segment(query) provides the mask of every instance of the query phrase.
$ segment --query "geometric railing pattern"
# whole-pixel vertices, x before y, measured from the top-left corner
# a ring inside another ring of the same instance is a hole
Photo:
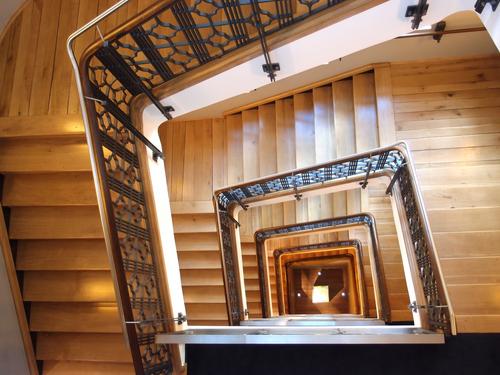
[[[326,259],[330,257],[335,257],[342,256],[339,250],[343,250],[349,255],[354,258],[355,266],[356,294],[359,300],[359,316],[367,317],[369,306],[366,291],[366,285],[364,279],[364,271],[362,257],[362,243],[358,240],[347,240],[341,241],[324,242],[274,250],[273,254],[276,279],[276,285],[279,315],[283,315],[287,313],[288,308],[286,302],[288,293],[285,291],[288,289],[287,282],[287,270],[289,262],[281,259],[288,257],[290,258],[297,257],[300,261],[311,260]],[[260,263],[258,263],[259,269],[259,279],[264,272],[260,268]]]
[[[232,213],[236,207],[247,209],[252,203],[285,195],[299,197],[303,193],[328,186],[334,186],[356,181],[363,185],[373,178],[383,176],[391,176],[392,180],[387,190],[387,194],[391,194],[395,188],[399,189],[406,218],[406,233],[411,240],[412,249],[418,268],[418,276],[421,282],[425,300],[416,308],[425,310],[428,317],[428,327],[433,330],[441,330],[448,334],[451,330],[450,312],[448,307],[444,283],[438,268],[438,261],[431,236],[423,202],[419,192],[407,144],[403,142],[394,145],[358,154],[307,168],[299,169],[279,174],[218,190],[213,194],[216,204],[224,270],[226,294],[230,317],[237,324],[243,317],[240,310],[241,303],[237,283],[237,262],[234,257],[235,247],[234,232],[239,225]]]
[[[344,230],[361,227],[365,227],[368,233],[369,239],[369,257],[373,261],[372,268],[373,285],[376,286],[375,291],[375,297],[379,304],[379,311],[377,311],[377,317],[387,322],[390,322],[390,309],[386,290],[384,272],[382,266],[375,220],[372,215],[365,213],[361,213],[342,217],[331,218],[270,228],[262,228],[255,232],[255,237],[257,260],[259,272],[259,284],[261,299],[262,315],[265,319],[270,317],[270,297],[267,292],[269,285],[266,276],[266,253],[265,242],[270,239],[278,238],[282,238],[293,235],[298,235],[302,236],[315,233],[319,231],[326,232]],[[353,240],[306,245],[280,251],[276,249],[275,253],[282,253],[288,251],[304,251],[310,249],[318,249],[335,246],[346,246],[356,247],[359,241]]]
[[[168,315],[160,286],[159,261],[155,252],[144,189],[144,172],[141,168],[137,142],[142,142],[153,151],[153,158],[163,157],[162,152],[135,128],[131,118],[131,102],[137,95],[145,95],[168,119],[173,108],[165,108],[153,94],[153,89],[158,86],[253,42],[260,41],[266,61],[265,69],[272,80],[277,69],[270,61],[265,37],[344,1],[340,0],[222,0],[160,1],[89,47],[84,53],[79,66],[82,89],[90,129],[91,147],[96,164],[105,221],[105,233],[119,305],[136,372],[140,374],[166,374],[172,371],[172,363],[168,346],[154,344],[156,334],[168,332],[168,322],[176,318]]]

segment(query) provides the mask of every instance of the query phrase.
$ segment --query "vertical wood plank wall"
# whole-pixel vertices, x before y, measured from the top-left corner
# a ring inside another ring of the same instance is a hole
[[[224,139],[211,139],[222,147],[213,157],[212,175],[219,176],[215,189],[223,182],[234,184],[250,178],[312,164],[331,158],[343,156],[399,140],[407,140],[413,150],[438,251],[457,315],[459,332],[500,332],[499,284],[500,257],[498,207],[499,120],[500,116],[499,57],[478,59],[378,65],[373,73],[365,73],[233,114],[223,119],[212,119],[212,135],[224,135]],[[181,244],[178,248],[189,311],[195,323],[206,323],[209,316],[212,324],[224,324],[226,319],[221,275],[212,208],[208,203],[185,201],[175,192],[190,181],[181,178],[188,159],[178,142],[185,142],[188,127],[197,122],[173,122],[160,128],[164,146],[172,143],[171,170],[168,175],[175,222],[176,237]],[[382,186],[371,185],[366,191],[352,191],[331,196],[273,206],[243,214],[242,238],[247,292],[251,315],[257,316],[260,310],[255,252],[252,240],[253,231],[266,225],[275,225],[363,211],[371,211],[377,218],[394,320],[408,319],[406,308],[407,298],[390,204]],[[198,251],[201,236],[212,237],[213,249]],[[208,272],[210,276],[197,285],[199,272]],[[271,248],[288,246],[291,242],[278,241]],[[194,150],[202,150],[203,139],[197,139]],[[358,230],[340,236],[362,236]],[[200,309],[200,303],[210,303],[211,307]],[[196,200],[210,199],[206,192]],[[209,256],[211,267],[203,267]]]
[[[21,277],[22,293],[29,310],[29,325],[34,337],[37,360],[43,360],[43,373],[52,375],[74,373],[134,374],[131,358],[122,335],[96,201],[89,160],[79,108],[79,101],[66,48],[66,40],[70,33],[116,2],[115,0],[30,0],[5,31],[0,43],[0,173],[4,176],[3,191],[0,197],[3,206],[10,210],[9,236],[15,241],[16,269]],[[155,1],[151,0],[131,0],[127,6],[114,15],[100,27],[104,33]],[[96,38],[96,30],[90,30],[76,42],[77,55]]]
[[[205,324],[210,314],[212,324],[226,324],[225,298],[220,269],[220,258],[216,242],[217,238],[213,208],[210,204],[214,183],[209,177],[227,175],[227,185],[295,168],[308,166],[379,146],[379,132],[395,124],[378,120],[375,86],[375,75],[372,71],[303,92],[220,119],[208,121],[169,122],[160,127],[160,137],[167,155],[167,172],[174,215],[174,229],[179,242],[178,250],[190,324]],[[356,190],[252,209],[240,214],[245,279],[250,317],[260,316],[260,295],[257,281],[258,273],[253,235],[256,230],[288,223],[304,222],[366,211],[373,211],[378,223],[394,321],[410,320],[411,316],[406,307],[408,299],[389,201],[380,197],[383,191],[380,186],[371,186],[367,191]],[[270,258],[275,249],[310,243],[316,243],[350,237],[362,240],[365,245],[364,255],[368,255],[366,231],[352,229],[349,233],[308,236],[299,239],[270,241],[268,248]],[[368,256],[364,256],[365,276],[369,281],[368,294],[371,305],[371,313],[375,315],[373,290]],[[214,134],[224,135],[225,141],[217,140],[222,144],[227,144],[227,150],[216,154],[209,152],[216,141]],[[212,236],[214,246],[211,250],[197,248],[201,234],[205,237]],[[211,277],[199,281],[200,272],[210,272]],[[275,284],[273,266],[271,260],[271,283]],[[203,207],[200,201],[206,201]],[[193,209],[197,205],[201,210]]]
[[[397,137],[408,141],[413,150],[434,237],[457,318],[459,331],[500,331],[500,58],[472,60],[459,60],[448,62],[395,64],[391,67]]]
[[[410,63],[380,66],[373,72],[284,98],[235,115],[162,128],[172,205],[175,215],[176,237],[190,319],[197,323],[222,324],[227,320],[211,199],[212,189],[240,182],[252,175],[263,175],[354,153],[372,145],[391,143],[395,139],[408,139],[413,146],[440,257],[458,316],[460,332],[500,332],[499,278],[500,236],[498,185],[500,181],[499,141],[500,95],[499,58],[488,58],[440,63]],[[16,241],[16,268],[22,276],[23,297],[30,307],[30,330],[35,333],[37,359],[43,360],[44,373],[53,375],[73,372],[121,374],[133,373],[118,318],[107,257],[101,231],[77,95],[64,47],[68,33],[113,4],[115,0],[30,0],[0,37],[0,172],[4,177],[1,204],[10,210],[9,236]],[[292,202],[251,213],[243,221],[265,226],[330,215],[338,216],[367,209],[377,214],[387,269],[395,275],[388,283],[395,301],[405,292],[388,202],[379,186],[369,186],[369,193],[348,192],[300,203]],[[255,253],[249,241],[243,248],[252,311],[259,311]],[[105,32],[150,4],[155,0],[131,0],[128,6],[107,20],[100,28]],[[76,42],[77,54],[97,36],[93,29]],[[405,306],[395,304],[400,319],[405,319]],[[339,233],[338,238],[359,233]],[[371,136],[359,135],[364,130]]]

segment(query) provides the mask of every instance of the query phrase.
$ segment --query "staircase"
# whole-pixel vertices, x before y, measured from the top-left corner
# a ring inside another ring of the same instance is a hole
[[[1,201],[6,213],[9,235],[38,359],[44,374],[91,373],[121,374],[134,373],[129,350],[124,344],[97,207],[77,97],[64,49],[67,34],[112,4],[107,0],[34,0],[28,2],[2,36],[0,63],[0,173],[3,177]],[[282,96],[278,100],[226,114],[225,118],[186,123],[174,122],[162,128],[177,245],[190,324],[224,324],[227,320],[214,217],[210,200],[212,189],[250,178],[314,163],[388,143],[394,135],[385,125],[388,110],[381,99],[392,93],[386,83],[391,70],[387,67],[371,68],[350,78]],[[470,332],[498,330],[500,311],[495,295],[498,291],[497,265],[498,249],[490,245],[498,243],[498,202],[491,199],[498,186],[498,139],[488,134],[498,134],[498,59],[474,60],[454,64],[454,74],[449,74],[447,65],[418,63],[398,66],[395,74],[395,107],[398,138],[411,139],[417,150],[417,159],[431,209],[431,219],[438,230],[436,240],[445,258],[444,267],[452,287],[452,297],[459,307],[461,330]],[[393,221],[388,217],[389,205],[382,188],[371,185],[363,196],[331,196],[325,201],[311,200],[298,207],[286,204],[274,211],[263,210],[259,216],[259,225],[274,225],[274,216],[285,223],[295,220],[313,218],[316,207],[329,214],[349,213],[359,209],[373,211],[379,224],[394,321],[407,321],[410,317],[405,301],[406,289],[402,276]],[[245,237],[244,260],[249,285],[248,296],[252,316],[257,317],[260,310],[254,249],[251,237]],[[101,28],[104,33],[147,6],[149,1],[137,0],[106,21]],[[83,36],[77,46],[79,52],[97,36],[94,31]],[[438,192],[452,179],[454,186],[446,190],[453,203]],[[463,193],[463,185],[472,185],[476,188],[473,197]],[[425,136],[431,129],[440,141]],[[470,255],[470,246],[476,246],[478,253]],[[458,199],[459,214],[452,212]],[[364,131],[369,137],[355,136]],[[487,182],[478,186],[476,179]]]
[[[225,324],[227,318],[213,207],[210,201],[213,190],[259,177],[303,166],[311,165],[379,146],[379,134],[391,125],[376,117],[382,115],[385,108],[380,108],[382,86],[378,84],[387,72],[388,66],[377,66],[347,79],[331,82],[286,96],[257,107],[236,111],[220,119],[179,122],[171,121],[160,126],[160,136],[166,155],[166,168],[184,293],[190,325]],[[326,196],[250,210],[240,214],[244,272],[250,318],[261,317],[260,295],[258,284],[257,263],[253,233],[262,228],[361,212],[372,212],[376,218],[393,320],[402,322],[413,320],[407,307],[409,303],[390,202],[385,193],[385,187],[369,184],[366,192],[341,192]],[[331,239],[352,237],[367,241],[366,233],[362,230],[351,230],[351,232],[334,235]],[[369,260],[366,256],[364,260],[369,299],[373,307],[373,290],[369,265]],[[275,244],[280,248],[296,246],[299,240],[291,239]],[[201,244],[201,238],[210,239],[212,247]],[[317,237],[302,240],[313,244]],[[274,272],[270,272],[274,283]]]
[[[7,210],[9,219],[8,232],[29,318],[29,326],[34,338],[37,360],[43,361],[43,374],[92,373],[123,374],[134,373],[129,352],[125,345],[116,305],[113,285],[100,222],[90,168],[88,152],[79,115],[69,116],[40,116],[35,120],[31,117],[2,118],[0,128],[0,171],[3,175],[2,205]],[[67,130],[63,127],[69,122],[74,125]],[[43,129],[41,134],[36,134],[36,129]]]
[[[0,53],[0,174],[3,179],[0,200],[5,210],[13,255],[31,331],[40,373],[52,375],[69,374],[134,374],[130,352],[126,346],[116,305],[113,285],[97,207],[95,191],[76,89],[65,47],[66,40],[70,33],[113,4],[115,0],[31,0],[26,2],[2,35],[1,50],[9,53]],[[133,1],[101,25],[101,31],[106,32],[155,1],[152,0]],[[96,30],[83,35],[77,46],[79,53],[97,37]]]

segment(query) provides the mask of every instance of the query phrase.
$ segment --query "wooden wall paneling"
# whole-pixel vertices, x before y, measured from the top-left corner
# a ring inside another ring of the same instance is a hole
[[[314,106],[312,91],[294,95],[295,139],[296,163],[296,167],[300,168],[314,165],[316,163],[315,146]],[[320,203],[320,197],[311,197],[313,198],[303,199],[296,202],[296,208],[297,222],[304,222],[319,219]]]
[[[354,110],[356,137],[356,152],[363,152],[378,147],[379,143],[378,137],[379,131],[377,121],[377,114],[375,88],[374,73],[365,73],[353,76],[353,88]],[[360,190],[361,206],[361,211],[367,211],[369,207],[368,191],[365,189]]]
[[[275,102],[276,120],[276,137],[277,141],[276,145],[277,159],[277,172],[283,172],[296,168],[295,151],[295,139],[294,108],[294,103],[293,98],[288,98],[284,99],[280,99]],[[284,224],[291,224],[296,222],[296,210],[294,201],[283,203],[283,216]]]
[[[492,55],[479,58],[470,58],[438,59],[425,62],[421,61],[411,61],[391,63],[391,71],[393,77],[400,76],[405,76],[412,75],[416,76],[427,73],[467,71],[473,69],[491,68],[500,67],[500,61],[497,55]]]
[[[277,157],[276,116],[275,103],[263,105],[258,107],[259,123],[259,166],[260,176],[267,176],[277,172]],[[278,226],[283,224],[283,208],[282,204],[275,204],[261,207],[262,227]]]
[[[352,79],[346,79],[332,83],[332,95],[333,99],[335,128],[337,157],[344,157],[356,153],[356,137],[354,112],[353,89],[353,83]],[[342,216],[349,214],[360,212],[360,199],[359,192],[355,190],[337,193],[334,198],[334,212],[336,216]],[[345,237],[346,233],[339,233],[340,238]]]
[[[195,182],[197,177],[195,173],[197,158],[199,155],[200,150],[199,148],[201,141],[197,136],[196,130],[199,125],[197,121],[188,121],[184,123],[185,129],[184,159],[184,167],[182,181],[182,196],[181,200],[191,201],[196,199],[196,186]]]
[[[465,90],[475,89],[496,88],[500,88],[500,74],[497,67],[493,68],[479,68],[464,71],[436,72],[432,72],[415,75],[399,76],[393,76],[393,82],[395,86],[392,94],[411,94],[437,92],[452,90],[460,91]]]
[[[316,163],[321,163],[333,160],[337,157],[335,128],[333,108],[332,89],[331,85],[318,87],[312,90],[313,95],[314,113],[315,141],[315,151]],[[319,197],[320,203],[319,218],[327,218],[334,217],[334,203],[335,199],[340,200],[345,199],[345,193],[336,193],[323,195]],[[318,237],[318,241],[334,241],[338,239],[337,233],[325,235],[321,233]]]
[[[34,0],[29,2],[22,13],[22,23],[21,27],[18,52],[15,65],[15,72],[13,76],[13,81],[12,94],[10,102],[10,107],[8,115],[13,116],[26,115],[29,113],[30,97],[36,54],[32,51],[36,51],[39,31],[42,4],[42,0]]]
[[[184,122],[171,123],[172,129],[172,138],[173,138],[171,150],[172,150],[172,165],[171,174],[170,201],[179,201],[183,199],[183,187],[184,165],[185,140],[186,134],[186,127]]]
[[[103,36],[113,30],[114,27],[118,26],[118,21],[117,12],[114,12],[107,17],[102,21],[100,22],[99,27]],[[109,8],[114,4],[113,0],[99,0],[98,14],[100,14]],[[96,33],[96,38],[98,35]]]
[[[0,96],[0,116],[7,116],[9,112],[13,85],[14,85],[14,75],[16,64],[16,60],[18,56],[19,42],[21,32],[22,19],[25,12],[23,11],[20,16],[15,18],[12,24],[9,25],[4,37],[0,42],[0,48],[3,52],[0,56],[0,86],[4,94]]]
[[[224,119],[214,119],[212,123],[212,144],[213,148],[212,152],[213,158],[213,190],[219,189],[228,185],[227,172],[227,168],[228,164],[227,159],[227,141],[226,134],[227,136],[226,123]]]
[[[209,201],[212,196],[212,170],[213,166],[212,151],[212,120],[204,120],[202,121],[190,121],[186,123],[186,132],[184,157],[183,193],[182,200],[187,201]]]
[[[78,13],[77,28],[79,28],[95,17],[98,14],[99,0],[80,0]],[[85,48],[93,42],[96,38],[96,29],[92,28],[81,35],[76,40],[74,46],[75,55],[80,58]],[[80,113],[80,106],[79,97],[74,76],[72,75],[70,81],[68,105],[67,112],[70,114]]]
[[[376,108],[378,127],[379,146],[384,146],[392,144],[396,141],[396,133],[394,115],[392,89],[392,84],[391,69],[389,64],[375,66],[374,71],[375,96],[376,100]]]
[[[337,157],[336,147],[335,128],[333,111],[332,90],[331,85],[313,88],[314,119],[315,135],[315,151],[316,163],[321,163],[333,160]],[[334,194],[328,194],[320,197],[320,218],[324,218],[333,217],[334,201]]]
[[[48,1],[43,1],[40,23],[41,25],[37,44],[36,55],[30,100],[30,106],[29,115],[36,115],[47,114],[49,107],[50,89],[55,65],[54,63],[57,40],[57,34],[60,20],[61,0]]]
[[[259,150],[259,114],[257,108],[252,110],[247,110],[242,112],[242,139],[243,143],[242,150],[243,175],[244,181],[248,181],[260,177],[259,161],[260,157]],[[261,227],[261,210],[258,206],[257,208],[252,208],[247,211],[240,211],[239,216],[239,221],[241,225],[240,232],[242,236],[253,238],[254,231]]]
[[[243,170],[243,137],[242,118],[241,114],[237,114],[226,117],[227,144],[228,175],[228,184],[231,185],[242,183],[244,181]]]
[[[377,115],[375,90],[374,77],[374,73],[365,73],[353,76],[353,87],[354,109],[355,122],[356,140],[356,152],[363,152],[378,146],[379,144],[378,136]]]
[[[210,201],[213,194],[213,145],[212,120],[204,120],[197,129],[197,134],[202,142],[198,151],[200,159],[197,164],[197,168],[195,171],[197,178],[197,196],[195,200]]]
[[[500,180],[497,175],[500,156],[498,149],[499,112],[498,91],[500,59],[482,59],[476,63],[469,61],[421,63],[405,65],[393,64],[392,71],[395,119],[398,137],[407,139],[414,150],[419,178],[421,183],[438,253],[442,261],[443,272],[456,313],[459,332],[500,332],[500,320],[496,297],[500,283],[497,270],[500,257],[500,246],[496,242],[500,228],[500,223],[497,219],[499,203],[496,198]]]
[[[170,200],[173,201],[172,196],[172,192],[171,188],[172,182],[173,156],[173,129],[172,122],[166,122],[159,125],[158,132],[164,157],[164,163],[165,171],[167,182],[167,186]]]
[[[50,89],[50,93],[48,113],[53,114],[66,114],[68,111],[68,107],[71,83],[70,85],[70,80],[74,80],[72,73],[72,67],[69,59],[67,55],[66,42],[69,35],[76,30],[77,25],[80,0],[65,0],[61,2],[61,8],[59,18],[59,23],[57,35],[57,40],[54,57],[54,61],[58,61],[54,65],[53,74]]]

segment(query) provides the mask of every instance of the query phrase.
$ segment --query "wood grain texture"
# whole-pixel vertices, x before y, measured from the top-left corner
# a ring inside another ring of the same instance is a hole
[[[81,299],[114,300],[112,283],[101,284],[87,273],[99,270],[107,274],[109,267],[97,211],[87,146],[85,142],[77,92],[65,46],[67,35],[96,16],[98,11],[111,6],[114,2],[106,0],[29,0],[2,35],[0,46],[5,53],[0,54],[0,169],[4,175],[2,201],[13,213],[9,235],[13,237],[38,238],[33,240],[21,240],[17,242],[16,265],[18,274],[26,273],[27,286],[36,286],[27,291],[28,298],[41,298],[47,302],[33,302],[31,310],[32,329],[38,331],[65,331],[54,336],[40,332],[36,342],[38,359],[47,359],[42,370],[48,374],[70,374],[133,373],[129,354],[121,334],[115,307],[114,317],[101,305],[73,302],[52,302],[58,299],[76,300]],[[137,12],[138,1],[133,0],[115,17],[111,18],[106,26],[113,27]],[[78,38],[75,48],[77,56],[95,39],[95,28]],[[115,333],[108,335],[79,334],[79,330]],[[143,0],[142,7],[150,5],[154,0]],[[46,274],[59,275],[62,279],[50,279]],[[87,239],[75,239],[83,235]]]
[[[2,156],[0,159],[0,173],[29,173],[90,171],[90,161],[88,151],[88,147],[84,139],[79,137],[75,138],[51,138],[27,139],[21,142],[17,140],[0,140],[0,149],[2,149]]]
[[[30,320],[30,327],[32,331],[39,332],[76,332],[99,333],[122,333],[122,328],[118,313],[118,310],[115,304],[78,303],[36,302],[31,303]]]
[[[84,135],[84,129],[81,115],[41,115],[39,116],[34,116],[0,117],[0,138],[13,138],[26,137],[31,138],[43,136],[47,137],[50,136],[57,137],[69,135]]]
[[[74,361],[61,361],[45,360],[43,364],[43,373],[46,375],[85,375],[89,374],[98,375],[131,375],[136,374],[132,364],[124,363],[102,362]]]
[[[85,206],[73,207],[67,206],[65,207],[16,207],[12,209],[11,214],[9,233],[11,239],[67,239],[102,238],[103,236],[99,213],[96,206]]]
[[[500,332],[498,299],[500,246],[497,241],[500,231],[500,223],[497,219],[500,203],[497,192],[500,185],[499,165],[500,155],[498,151],[499,111],[498,69],[500,62],[499,58],[486,58],[475,61],[463,60],[425,63],[395,64],[391,66],[397,137],[408,141],[417,161],[417,173],[420,179],[438,253],[441,259],[443,272],[457,317],[458,332]]]
[[[61,271],[57,272],[45,271],[26,271],[24,277],[23,296],[26,301],[51,302],[115,302],[114,289],[109,271]]]
[[[203,144],[211,145],[212,165],[206,169],[211,170],[211,189],[244,181],[301,166],[307,166],[355,153],[357,142],[364,142],[366,147],[378,147],[378,138],[358,140],[356,130],[356,118],[362,126],[370,126],[375,134],[378,122],[373,74],[361,78],[358,84],[358,99],[354,97],[353,78],[322,86],[314,87],[312,91],[298,92],[292,97],[281,99],[228,116],[224,119],[212,120],[210,132],[196,134],[197,129],[202,129],[209,120],[168,122],[159,129],[162,143],[166,149],[166,163],[171,194],[178,188],[183,192],[171,204],[174,215],[174,224],[184,292],[190,306],[198,306],[196,320],[211,321],[220,321],[220,316],[209,314],[212,307],[223,302],[222,283],[222,274],[213,217],[207,214],[210,208],[196,197],[204,196],[204,186],[199,186],[200,171],[195,171],[203,153]],[[243,248],[243,265],[247,294],[253,316],[258,316],[259,310],[255,248],[251,243],[254,231],[258,228],[334,216],[361,211],[360,192],[353,191],[296,202],[266,206],[240,213],[238,220],[242,225],[240,232],[241,239],[249,242]],[[390,294],[405,294],[406,289],[402,282],[402,267],[396,244],[392,240],[387,247],[388,276],[395,281]],[[387,220],[387,211],[391,215],[390,207],[376,203],[381,206],[379,231],[382,236],[395,236],[394,223]],[[182,140],[186,148],[179,151],[175,149],[174,132],[185,135]],[[295,244],[317,242],[324,237],[312,236],[302,238]],[[331,240],[350,238],[348,232],[337,235],[324,235]],[[371,114],[363,114],[360,108],[356,117],[356,99],[359,106],[364,106]],[[206,316],[202,316],[202,304],[206,304]]]
[[[99,239],[93,239],[77,240],[73,239],[67,240],[51,240],[23,240],[17,242],[17,249],[16,266],[17,270],[25,271],[30,270],[52,270],[56,271],[73,270],[109,270],[110,267],[105,245],[103,240]]]
[[[10,174],[5,176],[3,191],[3,201],[5,205],[10,207],[19,206],[46,206],[97,205],[95,189],[91,173],[86,172],[81,173],[75,173],[29,174]]]
[[[37,359],[47,361],[81,361],[131,363],[130,353],[121,334],[85,333],[37,333]]]

